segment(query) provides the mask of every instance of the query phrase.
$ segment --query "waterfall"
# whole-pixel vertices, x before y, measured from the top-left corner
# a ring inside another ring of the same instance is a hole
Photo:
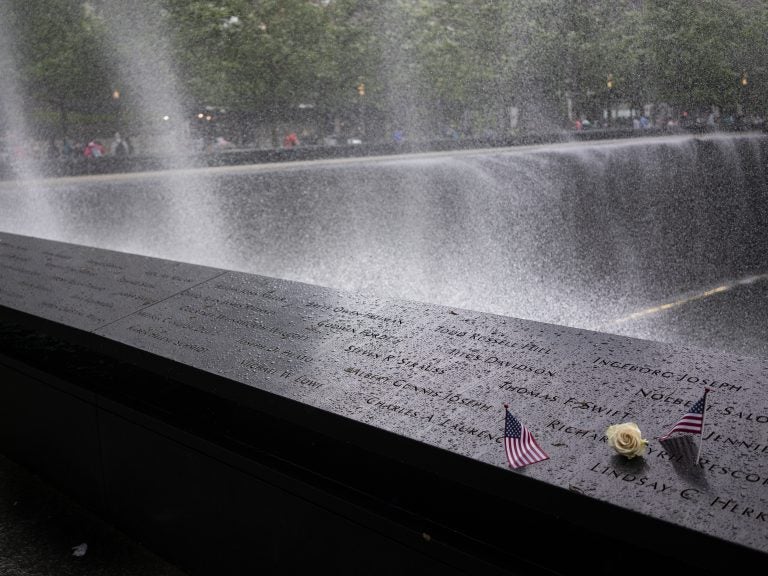
[[[666,327],[649,323],[665,314],[641,314],[643,321],[616,322],[647,310],[683,312],[701,304],[701,293],[727,300],[716,288],[732,284],[731,296],[747,286],[758,287],[768,271],[768,185],[765,168],[768,140],[762,133],[721,136],[677,136],[386,157],[206,169],[63,179],[45,184],[38,194],[54,207],[36,222],[21,208],[24,191],[13,182],[0,183],[0,230],[35,235],[44,228],[46,237],[364,292],[657,339],[672,338]],[[702,310],[698,321],[706,330],[708,313]]]

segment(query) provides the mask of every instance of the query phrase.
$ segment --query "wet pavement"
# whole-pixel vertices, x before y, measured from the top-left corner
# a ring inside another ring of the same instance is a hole
[[[184,576],[183,572],[164,561],[124,534],[97,518],[88,511],[54,489],[49,485],[17,464],[0,455],[0,576]],[[77,547],[85,553],[80,556],[73,555]]]

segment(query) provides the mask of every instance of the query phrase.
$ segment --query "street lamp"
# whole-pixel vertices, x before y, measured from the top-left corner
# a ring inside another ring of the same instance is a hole
[[[364,107],[365,87],[365,83],[361,80],[356,87],[359,98],[359,113],[360,135],[361,139],[365,136],[365,111]]]
[[[111,96],[114,104],[115,116],[116,131],[122,130],[123,119],[122,118],[122,109],[120,100],[121,94],[119,89],[114,88]]]
[[[741,108],[740,112],[741,116],[746,116],[746,92],[748,84],[748,76],[746,72],[747,71],[743,71],[740,80],[740,98],[739,107]]]
[[[608,98],[607,115],[608,125],[611,126],[612,124],[612,100],[614,84],[614,80],[613,75],[609,73],[607,77],[607,81],[606,83],[608,91]]]

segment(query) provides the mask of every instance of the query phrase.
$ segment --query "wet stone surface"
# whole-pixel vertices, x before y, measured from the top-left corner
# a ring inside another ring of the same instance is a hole
[[[234,381],[501,468],[507,468],[503,440],[505,403],[537,439],[550,459],[513,472],[768,553],[768,404],[766,400],[767,361],[708,350],[695,349],[421,303],[352,294],[295,282],[185,265],[3,234],[0,252],[12,268],[0,278],[0,305],[37,314]],[[609,448],[604,433],[609,424],[636,421],[650,444],[646,456],[628,460]],[[680,436],[664,443],[658,440],[702,395],[705,387],[711,389],[703,436]],[[132,308],[115,292],[120,278],[163,278],[162,286],[144,292],[146,301]],[[29,275],[45,297],[82,311],[82,315],[49,312],[29,283]],[[97,270],[84,282],[81,267],[90,260],[130,267],[130,273]],[[114,301],[120,310],[107,316],[93,300]],[[67,255],[68,268],[51,268],[52,254]],[[702,437],[701,461],[693,462]]]
[[[26,237],[21,237],[0,232],[0,296],[15,309],[47,319],[89,331],[116,320],[221,273],[212,268],[156,259],[151,259],[115,252],[106,253],[102,250]]]

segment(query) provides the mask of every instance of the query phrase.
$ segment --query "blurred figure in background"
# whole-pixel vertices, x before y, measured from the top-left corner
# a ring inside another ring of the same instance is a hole
[[[85,148],[83,153],[86,158],[98,158],[104,156],[105,150],[104,146],[97,140],[91,140]]]
[[[295,132],[289,132],[285,137],[283,141],[283,148],[292,148],[300,144],[297,136]]]
[[[122,138],[119,132],[116,132],[113,140],[110,147],[110,153],[113,155],[120,156],[127,155],[129,150],[127,144]]]

